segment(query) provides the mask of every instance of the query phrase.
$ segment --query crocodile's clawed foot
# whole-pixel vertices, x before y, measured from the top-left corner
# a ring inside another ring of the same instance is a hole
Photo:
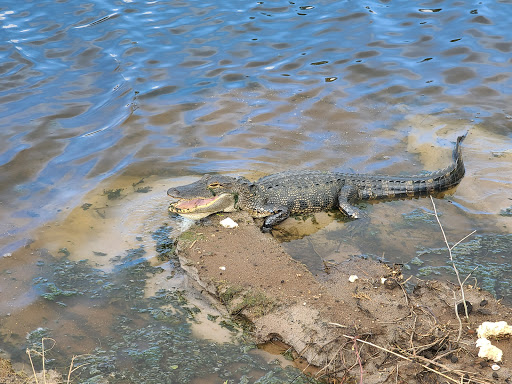
[[[271,233],[272,229],[272,227],[263,225],[261,229],[262,232],[265,233]]]

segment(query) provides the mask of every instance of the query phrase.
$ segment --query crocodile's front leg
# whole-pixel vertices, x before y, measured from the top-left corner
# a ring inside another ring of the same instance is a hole
[[[265,205],[265,210],[272,214],[268,215],[270,216],[265,217],[263,226],[262,227],[262,232],[269,233],[274,225],[276,225],[288,218],[290,213],[288,207],[283,205]]]

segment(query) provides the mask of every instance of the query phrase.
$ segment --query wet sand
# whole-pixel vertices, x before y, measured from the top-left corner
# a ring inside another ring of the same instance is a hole
[[[459,382],[468,378],[473,382],[484,383],[494,382],[496,374],[502,381],[512,376],[512,343],[507,339],[494,343],[505,352],[499,371],[493,371],[486,360],[477,357],[475,329],[484,321],[499,321],[512,318],[512,309],[504,306],[490,294],[470,285],[464,287],[465,299],[473,305],[473,312],[459,325],[454,309],[461,296],[459,286],[447,282],[415,279],[404,280],[400,267],[352,256],[340,249],[346,259],[332,264],[328,273],[315,277],[301,264],[292,259],[271,235],[262,233],[249,216],[243,213],[229,214],[240,226],[233,229],[222,228],[219,223],[226,215],[213,215],[180,236],[178,252],[182,266],[204,289],[204,293],[217,298],[219,307],[230,317],[251,321],[255,339],[260,343],[283,343],[290,346],[296,359],[304,359],[317,370],[312,374],[321,378],[336,377],[341,380],[364,378],[365,383],[392,383],[398,378],[407,383]],[[348,281],[352,274],[359,278],[353,282]]]

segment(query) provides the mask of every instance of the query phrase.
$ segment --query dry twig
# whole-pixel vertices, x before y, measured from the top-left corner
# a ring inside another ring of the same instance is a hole
[[[363,384],[363,368],[359,351],[357,345],[357,341],[358,339],[354,337],[353,340],[355,352],[357,357],[357,361],[359,365],[360,369],[360,384]]]
[[[343,334],[344,337],[366,344],[383,351],[393,355],[399,358],[410,362],[414,362],[418,364],[425,369],[430,371],[444,378],[450,382],[458,384],[462,382],[464,376],[462,372],[456,372],[450,369],[446,366],[435,361],[426,358],[422,356],[417,356],[414,358],[409,357],[401,354],[367,341],[359,339],[353,336]],[[448,372],[452,372],[459,376],[458,380],[446,374],[435,369],[428,365],[433,365],[438,367]],[[475,377],[471,377],[471,381],[480,384],[490,384],[490,382],[485,380],[481,380]],[[328,323],[332,325],[337,326],[340,324],[334,323]],[[420,360],[426,363],[424,364],[418,361]]]
[[[46,361],[45,356],[45,344],[44,344],[46,340],[49,340],[53,342],[53,345],[47,350],[50,351],[56,345],[56,341],[54,339],[50,338],[43,337],[41,340],[42,350],[43,351],[39,352],[35,350],[27,348],[26,353],[28,354],[36,384],[39,384],[35,370],[31,354],[34,353],[41,356],[42,358],[42,373],[44,384],[46,384],[46,369],[45,365]]]
[[[43,337],[41,340],[42,349],[41,352],[35,351],[37,350],[27,348],[26,352],[29,357],[33,373],[34,379],[36,384],[40,384],[39,383],[36,372],[32,358],[32,353],[41,356],[42,362],[42,375],[44,384],[47,384],[46,377],[46,362],[45,353],[51,350],[55,347],[56,343],[55,339]],[[74,360],[79,357],[87,356],[89,355],[79,355],[77,356],[73,356],[71,361],[67,378],[66,384],[70,384],[71,376],[73,372],[86,365],[91,363],[84,363],[74,367]],[[45,343],[48,339],[54,343],[49,349],[45,349]]]
[[[72,358],[69,369],[67,380],[66,384],[70,384],[70,380],[71,376],[72,373],[80,368],[89,364],[91,363],[84,363],[75,367],[73,367],[74,365],[74,361],[76,358],[84,356],[85,355],[77,355],[79,356],[74,355]]]
[[[463,241],[476,232],[476,229],[457,242],[452,246],[450,246],[448,241],[444,230],[439,218],[435,204],[431,195],[430,197],[434,211],[435,216],[442,233],[444,240],[448,250],[451,263],[456,275],[461,291],[462,301],[465,311],[466,318],[469,318],[468,313],[465,297],[465,294],[462,281],[461,281],[459,273],[455,265],[453,258],[452,250]],[[457,305],[455,305],[455,311],[461,325],[460,318],[458,315],[457,309]],[[460,337],[461,330],[459,330],[459,338],[456,340],[459,341]],[[468,280],[466,278],[464,281]]]

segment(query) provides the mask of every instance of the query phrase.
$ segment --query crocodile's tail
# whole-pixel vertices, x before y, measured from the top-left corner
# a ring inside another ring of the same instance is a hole
[[[427,179],[434,179],[434,186],[430,186],[426,188],[428,194],[434,187],[433,191],[440,192],[454,187],[460,183],[465,174],[465,167],[463,162],[461,146],[462,141],[467,137],[467,132],[463,135],[458,137],[456,143],[452,156],[453,158],[453,164],[443,170],[432,173]]]
[[[462,156],[461,143],[468,133],[458,137],[453,152],[453,163],[446,168],[426,175],[416,176],[397,177],[387,176],[371,176],[371,185],[358,185],[359,195],[359,199],[368,200],[392,198],[402,198],[426,196],[451,189],[459,184],[465,173],[465,169]]]

